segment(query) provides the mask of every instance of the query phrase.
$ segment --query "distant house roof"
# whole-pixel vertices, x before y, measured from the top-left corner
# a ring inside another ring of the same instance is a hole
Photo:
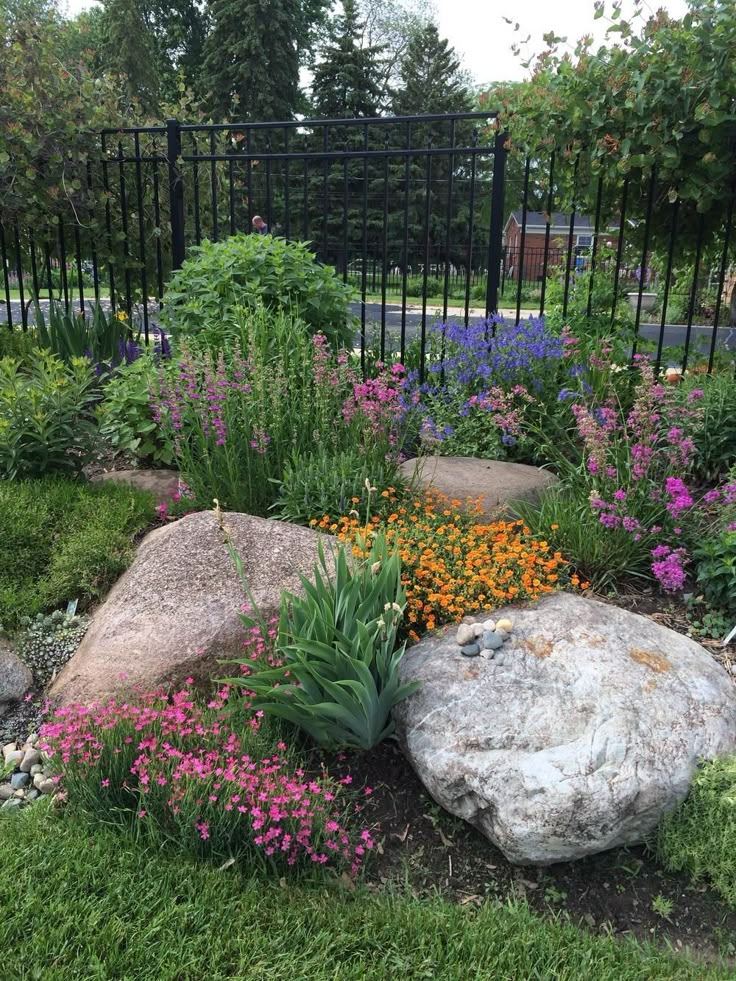
[[[527,231],[546,230],[548,222],[546,213],[527,211],[525,227]],[[570,221],[570,213],[552,212],[550,223],[552,233],[569,233]],[[588,215],[576,215],[574,222],[574,233],[594,232],[594,223]],[[520,209],[512,211],[506,223],[505,229],[506,231],[513,219],[518,226],[522,226],[523,211]],[[605,231],[615,231],[617,227],[614,223]]]

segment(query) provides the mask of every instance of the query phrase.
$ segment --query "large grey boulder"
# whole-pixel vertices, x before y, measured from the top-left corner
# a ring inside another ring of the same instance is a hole
[[[453,499],[464,501],[468,498],[482,497],[482,520],[492,520],[513,500],[537,501],[544,490],[558,482],[557,478],[548,471],[522,464],[468,457],[448,457],[437,456],[418,458],[406,461],[400,467],[408,480],[417,482],[421,487],[433,489]]]
[[[179,683],[190,674],[197,679],[237,674],[237,666],[217,664],[219,658],[242,654],[245,631],[238,615],[247,598],[225,547],[220,527],[211,512],[199,512],[150,533],[140,544],[134,563],[116,584],[96,614],[77,652],[64,667],[49,692],[52,700],[61,703],[98,700],[137,685],[150,690],[165,682]],[[224,523],[243,562],[244,574],[254,599],[266,619],[277,615],[282,590],[298,591],[300,572],[309,575],[317,558],[318,534],[310,529],[242,514],[226,513]]]
[[[463,657],[455,643],[455,626],[428,637],[407,652],[400,667],[401,681],[420,680],[422,688],[395,709],[399,740],[425,786],[440,805],[480,829],[513,863],[541,865],[580,857],[641,840],[656,827],[663,813],[685,799],[697,761],[736,751],[736,688],[726,673],[699,644],[644,617],[577,595],[558,593],[526,607],[507,607],[497,613],[513,619],[513,632],[504,645],[502,660]]]
[[[21,699],[28,690],[32,687],[33,679],[30,669],[20,660],[7,643],[0,637],[0,710],[8,704]]]

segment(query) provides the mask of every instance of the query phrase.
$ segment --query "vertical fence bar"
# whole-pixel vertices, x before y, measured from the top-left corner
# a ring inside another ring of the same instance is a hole
[[[163,288],[163,259],[161,237],[160,189],[159,170],[159,162],[157,159],[153,165],[153,195],[154,221],[156,248],[156,297],[160,310],[162,306]]]
[[[33,290],[33,298],[37,301],[40,296],[40,284],[38,274],[35,243],[33,231],[29,230],[29,246],[30,250]]]
[[[305,241],[309,241],[309,203],[308,180],[308,160],[306,155],[304,159],[303,174],[303,237]]]
[[[321,239],[322,243],[323,261],[328,261],[328,183],[329,165],[326,154],[328,153],[328,127],[324,126],[322,132],[322,146],[324,154],[322,168],[322,222]]]
[[[211,198],[212,218],[212,241],[217,242],[219,238],[218,196],[218,184],[217,163],[214,158],[217,152],[216,137],[216,133],[213,129],[210,134],[210,153],[213,159],[210,162]]]
[[[148,286],[147,277],[147,266],[143,201],[143,181],[139,134],[137,131],[134,138],[136,185],[136,195],[138,216],[140,276],[144,327],[144,338],[147,346],[149,340]]]
[[[343,282],[348,283],[348,271],[349,263],[348,254],[349,250],[348,237],[348,162],[347,157],[344,157],[342,166],[343,174],[343,192],[342,237],[343,259]],[[347,153],[348,149],[347,143],[343,150]]]
[[[468,233],[468,242],[466,258],[466,281],[464,311],[464,324],[467,328],[469,322],[470,296],[474,242],[475,202],[475,192],[477,161],[475,150],[478,144],[478,132],[477,128],[473,130],[470,178]]]
[[[734,205],[736,197],[736,184],[732,189],[727,216],[723,248],[718,281],[718,288],[714,318],[714,323],[709,352],[708,367],[708,374],[712,372],[713,368],[720,315],[725,284],[725,278],[728,265],[728,256],[732,231],[734,211]]]
[[[93,226],[93,232],[90,237],[90,245],[92,268],[94,294],[96,303],[99,303],[99,277],[98,258],[96,244],[96,240]],[[86,168],[87,193],[91,198],[93,194],[92,174],[91,163],[88,158]]]
[[[542,277],[540,299],[540,317],[544,315],[549,256],[549,250],[551,234],[551,229],[553,221],[554,185],[555,152],[553,152],[550,159],[549,182],[549,188],[547,202],[547,218],[545,234],[542,269]]]
[[[168,118],[166,122],[168,182],[171,235],[171,248],[172,270],[179,269],[184,261],[185,249],[185,237],[184,192],[182,176],[179,167],[179,163],[181,155],[181,134],[179,122],[174,118]]]
[[[14,238],[16,257],[16,267],[18,282],[21,316],[22,329],[26,332],[28,327],[27,314],[25,303],[25,298],[23,278],[23,270],[18,221],[14,222]]]
[[[269,156],[273,153],[270,135],[267,139],[266,153],[267,153],[265,173],[266,189],[266,222],[269,233],[272,233],[273,210],[272,207],[272,162]]]
[[[449,159],[447,206],[447,215],[445,237],[445,268],[443,294],[443,322],[447,320],[449,300],[450,268],[451,230],[453,201],[454,153],[451,153]],[[456,120],[452,118],[450,124],[450,140],[451,148],[454,149],[456,142]],[[443,332],[443,345],[444,343],[444,330]]]
[[[432,153],[428,152],[426,158],[425,208],[424,219],[424,258],[422,292],[422,306],[420,352],[420,382],[424,382],[426,352],[427,318],[427,294],[431,241],[431,197],[432,169]],[[430,134],[427,145],[428,151],[432,151],[432,134]]]
[[[247,201],[248,213],[246,216],[246,229],[251,230],[250,222],[254,212],[252,176],[252,160],[251,156],[252,142],[252,132],[250,126],[246,131],[246,152],[247,156],[246,173],[247,193],[248,203]]]
[[[576,201],[577,179],[579,164],[579,155],[576,157],[573,172],[573,183],[567,254],[565,272],[565,277],[563,303],[563,318],[567,316],[569,300],[570,283],[576,212]]]
[[[602,202],[603,188],[603,181],[600,177],[598,184],[594,224],[594,229],[591,254],[591,264],[587,308],[587,317],[590,318],[592,313],[593,290],[596,267],[596,262]]]
[[[284,237],[288,240],[290,237],[290,161],[288,155],[284,162]],[[284,150],[285,154],[289,154],[289,127],[284,127]]]
[[[661,362],[664,342],[667,313],[672,276],[672,272],[677,231],[678,217],[680,200],[678,196],[673,207],[667,261],[660,327],[656,357],[655,368],[658,372]]]
[[[115,314],[116,302],[113,238],[112,234],[111,201],[112,194],[109,179],[109,168],[105,133],[101,138],[103,190],[105,198],[105,216],[108,253],[108,273],[111,310]],[[49,272],[49,284],[50,282],[50,270]]]
[[[60,269],[60,279],[64,297],[64,302],[65,310],[69,312],[69,289],[67,273],[65,239],[63,217],[59,218],[58,234]]]
[[[361,367],[364,378],[366,370],[366,352],[365,348],[366,342],[366,305],[368,226],[367,218],[368,204],[368,159],[367,155],[368,145],[368,126],[364,123],[363,130],[363,148],[366,153],[363,158],[363,189],[362,212],[362,258],[361,266],[362,270],[361,285],[361,342],[360,347]]]
[[[498,312],[498,304],[504,218],[503,213],[504,206],[506,150],[507,133],[498,133],[495,138],[493,156],[493,178],[491,204],[491,221],[489,238],[487,294],[486,299],[486,315]]]
[[[387,265],[388,239],[388,215],[389,193],[389,158],[387,154],[384,158],[383,177],[384,188],[383,201],[383,223],[381,295],[382,299],[381,312],[381,340],[380,344],[381,360],[385,360],[386,322],[387,278],[388,269]],[[384,134],[384,148],[387,152],[389,148],[389,134],[386,130]]]
[[[693,277],[692,285],[688,307],[688,314],[684,353],[682,365],[683,373],[687,368],[695,306],[697,298],[698,286],[698,280],[702,255],[702,250],[704,234],[704,214],[699,216]]]
[[[132,318],[132,296],[130,262],[128,216],[127,191],[124,170],[124,158],[122,142],[118,141],[119,185],[123,242],[123,261],[125,288],[126,293],[125,300],[125,306],[129,319]]]
[[[85,303],[84,290],[83,273],[81,255],[81,244],[79,223],[75,221],[74,232],[76,258],[77,276],[79,295],[79,307],[80,313],[83,317],[85,313]]]
[[[228,189],[229,227],[231,236],[236,232],[235,209],[234,182],[234,162],[232,159],[228,161]]]
[[[49,293],[49,302],[54,301],[52,276],[51,257],[50,248],[47,238],[44,242],[44,259],[46,272],[48,293]]]
[[[410,155],[411,143],[411,122],[407,122],[405,132],[405,148],[407,152],[404,161],[404,204],[403,227],[403,250],[401,296],[402,311],[401,316],[401,335],[400,339],[401,361],[404,362],[406,346],[407,283],[409,260],[409,210],[411,175]]]
[[[192,162],[193,198],[194,210],[195,242],[198,246],[201,242],[200,190],[199,187],[199,165],[197,159],[199,153],[196,134],[192,134],[192,154],[194,158]]]
[[[619,220],[619,230],[614,277],[612,301],[611,326],[613,327],[618,299],[620,277],[623,255],[625,232],[625,226],[629,183],[629,179],[625,178],[623,186],[621,205]]]
[[[2,223],[0,223],[0,259],[2,260],[5,297],[6,312],[8,327],[12,329],[13,324],[8,265],[5,231]]]
[[[531,161],[529,156],[526,157],[525,165],[522,200],[522,223],[519,255],[519,259],[516,265],[517,273],[516,323],[520,323],[522,298],[526,240],[526,229],[528,209],[528,200],[530,169]]]
[[[656,169],[653,167],[649,183],[647,203],[640,270],[640,280],[634,327],[634,335],[632,351],[632,356],[636,354],[640,328],[643,295],[647,269],[647,261],[651,231],[651,223],[656,183]]]

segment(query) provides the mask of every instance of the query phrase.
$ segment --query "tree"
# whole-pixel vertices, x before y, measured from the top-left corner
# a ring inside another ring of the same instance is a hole
[[[299,46],[296,33],[302,20],[299,0],[211,0],[210,7],[212,26],[204,46],[203,82],[209,108],[216,117],[222,119],[232,115],[245,120],[287,120],[292,118],[299,105]]]
[[[430,0],[360,0],[360,16],[363,21],[363,44],[372,47],[381,47],[382,57],[378,66],[378,83],[382,93],[382,104],[390,104],[392,93],[400,84],[400,69],[410,42],[433,18],[433,9]]]
[[[100,60],[107,70],[119,76],[123,82],[128,98],[136,98],[145,110],[155,112],[159,104],[161,85],[161,61],[157,41],[147,22],[138,0],[106,0],[100,26],[102,41]]]
[[[466,112],[473,108],[473,100],[468,87],[467,76],[461,71],[461,63],[454,50],[446,39],[440,38],[437,26],[431,22],[417,31],[408,43],[405,56],[400,64],[400,86],[393,103],[397,115],[410,115],[424,113]]]
[[[320,51],[320,59],[315,69],[312,86],[312,102],[317,115],[328,118],[365,118],[378,114],[381,98],[379,60],[381,48],[362,44],[363,25],[360,20],[356,0],[343,0],[343,14],[333,19],[327,42]]]

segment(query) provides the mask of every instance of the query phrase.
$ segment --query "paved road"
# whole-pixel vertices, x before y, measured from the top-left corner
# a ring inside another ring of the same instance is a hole
[[[402,305],[388,303],[386,307],[386,347],[399,351],[402,323]],[[369,345],[380,342],[382,311],[382,305],[378,303],[366,303],[366,339]],[[708,354],[714,328],[693,326],[691,333],[691,347]],[[676,347],[684,345],[688,329],[683,325],[665,325],[664,347]],[[736,352],[736,327],[722,327],[718,329],[716,348]],[[406,311],[406,342],[421,333],[422,314],[414,307]],[[659,326],[643,324],[640,331],[642,337],[656,341],[659,337]],[[21,310],[19,301],[11,301],[11,313],[14,324],[21,324]],[[427,324],[439,323],[443,319],[432,310],[427,310]],[[149,310],[151,328],[155,325],[158,306],[151,303]],[[463,322],[463,313],[448,313],[448,321]],[[352,312],[360,319],[361,315],[361,303],[351,303]],[[470,316],[470,323],[479,323],[484,319],[480,316]],[[0,306],[0,324],[5,318],[5,304]],[[360,345],[360,333],[356,337],[356,347]],[[48,307],[48,301],[40,301],[43,308]],[[34,313],[30,310],[29,316],[32,323]]]

